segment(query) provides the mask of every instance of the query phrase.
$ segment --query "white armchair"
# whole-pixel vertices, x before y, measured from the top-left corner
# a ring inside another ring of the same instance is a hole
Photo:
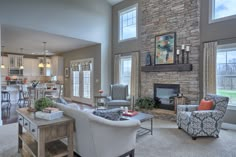
[[[64,111],[65,114],[75,119],[75,150],[80,156],[85,157],[123,157],[127,156],[134,157],[134,153],[136,141],[136,134],[137,130],[140,126],[140,122],[135,120],[117,121],[113,121],[102,118],[92,114],[92,111],[87,112],[78,110],[76,106],[72,107],[65,105],[57,103],[57,107]]]

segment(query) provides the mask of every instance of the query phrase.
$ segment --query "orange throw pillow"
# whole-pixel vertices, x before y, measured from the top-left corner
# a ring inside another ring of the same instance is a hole
[[[213,101],[212,100],[208,100],[202,99],[198,108],[198,110],[211,110],[213,107]]]

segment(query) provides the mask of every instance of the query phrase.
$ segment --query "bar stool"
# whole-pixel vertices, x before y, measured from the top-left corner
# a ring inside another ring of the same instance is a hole
[[[10,93],[7,91],[2,91],[1,94],[1,102],[3,111],[5,108],[7,111],[7,115],[10,115],[11,102],[10,101]],[[6,109],[5,107],[6,105]]]
[[[29,95],[27,89],[26,92],[23,88],[23,86],[19,91],[19,96],[18,103],[17,103],[19,106],[19,108],[24,107],[25,107],[28,105],[29,107],[30,101],[29,103],[30,100]],[[21,103],[23,102],[23,104]],[[27,101],[27,105],[26,104]],[[21,105],[22,104],[22,107]]]

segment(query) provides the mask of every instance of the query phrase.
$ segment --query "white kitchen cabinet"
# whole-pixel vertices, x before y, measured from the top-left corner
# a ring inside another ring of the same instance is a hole
[[[39,59],[31,59],[32,63],[32,71],[31,69],[32,76],[39,76],[40,74],[39,75],[39,70],[38,63],[39,65],[38,60]]]
[[[51,68],[52,72],[52,76],[63,76],[63,71],[64,73],[63,69],[64,69],[63,57],[59,56],[52,56],[51,60],[52,64]]]
[[[21,55],[8,55],[9,64],[9,68],[12,69],[16,68],[20,68],[21,65],[23,65],[23,56]]]
[[[34,59],[28,58],[24,58],[23,64],[24,62],[23,67],[24,65],[24,73],[23,71],[24,76],[32,76],[32,60]]]
[[[1,75],[5,77],[6,76],[8,76],[9,70],[9,64],[8,57],[4,56],[2,57],[2,61],[5,66],[5,68],[3,69],[1,69]]]
[[[28,58],[24,58],[24,65],[23,63],[24,67],[24,76],[39,76],[38,60],[39,59]]]

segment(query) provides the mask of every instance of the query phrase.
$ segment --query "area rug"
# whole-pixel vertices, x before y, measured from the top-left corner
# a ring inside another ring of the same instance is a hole
[[[226,130],[221,130],[220,136],[219,138],[205,137],[197,138],[197,140],[192,140],[192,138],[182,130],[179,130],[175,125],[175,123],[170,123],[172,126],[172,128],[156,128],[163,125],[156,121],[155,120],[154,128],[155,126],[153,135],[145,135],[137,139],[137,145],[135,151],[135,157],[202,157],[200,156],[209,157],[236,157],[236,138],[234,138],[236,135],[236,131]],[[0,157],[21,157],[17,152],[17,125],[13,124],[10,128],[9,133],[6,132],[3,137],[0,126],[0,140],[1,138],[0,144],[5,144],[2,142],[7,140],[10,142],[4,148],[4,149],[0,149]],[[0,145],[0,148],[2,148],[3,145]]]

